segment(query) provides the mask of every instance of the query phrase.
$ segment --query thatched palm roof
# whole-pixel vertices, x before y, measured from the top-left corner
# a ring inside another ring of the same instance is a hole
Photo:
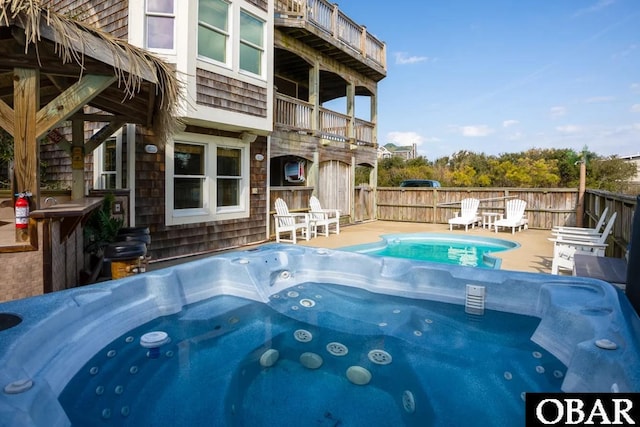
[[[161,139],[174,129],[175,121],[175,111],[180,95],[179,83],[171,66],[143,49],[134,46],[109,34],[52,11],[38,0],[0,0],[0,98],[10,105],[12,101],[12,85],[11,72],[15,67],[38,68],[42,77],[40,83],[42,105],[54,98],[85,74],[114,75],[118,79],[94,99],[88,104],[110,114],[126,117],[128,122],[142,124],[152,128]]]

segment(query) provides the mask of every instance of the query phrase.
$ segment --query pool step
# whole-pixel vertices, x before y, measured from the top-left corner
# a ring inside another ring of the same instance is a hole
[[[483,286],[467,284],[466,287],[465,308],[465,312],[469,314],[482,315],[484,314],[485,304],[485,287]]]

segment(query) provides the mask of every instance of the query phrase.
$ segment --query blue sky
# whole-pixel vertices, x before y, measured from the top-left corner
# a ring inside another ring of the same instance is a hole
[[[387,77],[378,84],[378,143],[418,144],[418,153],[432,160],[463,150],[491,155],[523,151],[532,148],[570,148],[580,152],[585,147],[598,154],[623,156],[640,153],[640,0],[415,0],[388,2],[373,0],[338,0],[339,8],[387,45]]]

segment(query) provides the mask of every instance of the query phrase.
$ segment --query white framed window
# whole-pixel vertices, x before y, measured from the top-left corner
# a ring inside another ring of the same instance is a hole
[[[171,51],[175,50],[175,0],[146,0],[145,5],[145,42],[146,48],[156,50]]]
[[[249,145],[238,139],[197,134],[181,134],[166,145],[166,225],[174,225],[249,217]]]
[[[124,157],[123,152],[123,144],[122,131],[118,132],[103,142],[94,152],[94,183],[93,188],[100,189],[119,189],[126,188],[126,175],[124,172],[125,166],[123,161]]]
[[[230,3],[223,0],[199,0],[198,5],[198,22],[197,51],[199,57],[210,59],[228,65],[229,53],[228,55],[230,35],[229,31]]]
[[[240,45],[239,49],[240,53],[239,66],[240,70],[249,72],[256,75],[263,76],[263,71],[265,28],[265,22],[241,9],[240,18]]]

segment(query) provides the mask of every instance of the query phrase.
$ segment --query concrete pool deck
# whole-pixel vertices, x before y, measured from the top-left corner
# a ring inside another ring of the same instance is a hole
[[[438,224],[388,221],[377,220],[358,224],[341,226],[340,235],[332,234],[327,237],[320,235],[307,241],[298,238],[298,244],[302,246],[320,247],[332,249],[366,243],[371,243],[379,241],[381,235],[400,233],[435,233],[450,234],[497,238],[516,242],[520,244],[518,248],[504,252],[496,253],[494,257],[502,259],[501,269],[541,273],[550,273],[553,254],[553,243],[547,239],[552,236],[550,230],[529,229],[513,234],[509,230],[496,232],[492,230],[477,227],[466,232],[461,228],[455,228],[450,232],[447,224]],[[153,262],[149,265],[149,270],[154,270],[221,253],[222,252],[200,255],[173,260]],[[236,249],[243,250],[250,249],[252,245]]]

